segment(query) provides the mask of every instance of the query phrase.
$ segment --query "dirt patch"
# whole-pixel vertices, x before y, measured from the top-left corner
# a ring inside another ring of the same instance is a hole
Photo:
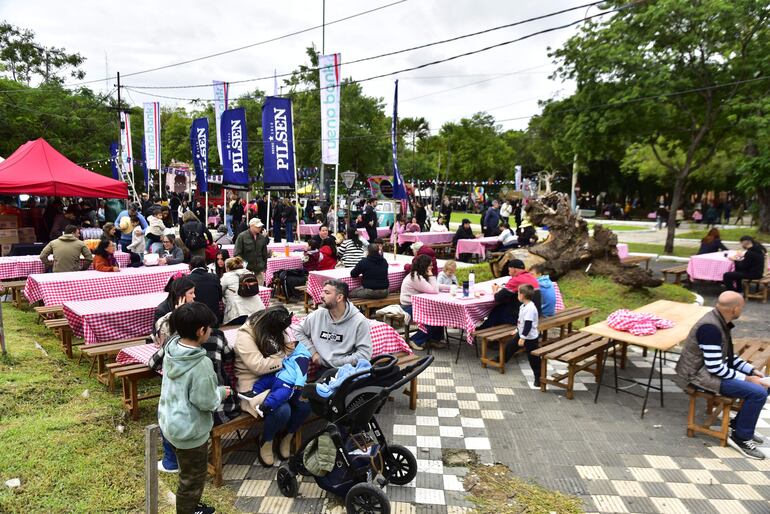
[[[478,454],[474,451],[470,450],[444,448],[446,449],[442,449],[442,460],[444,466],[453,467],[469,467],[478,464],[479,460]]]

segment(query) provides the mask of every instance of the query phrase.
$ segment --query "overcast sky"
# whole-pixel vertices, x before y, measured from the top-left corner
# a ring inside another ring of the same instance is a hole
[[[34,31],[40,43],[81,53],[85,58],[86,81],[100,79],[119,71],[124,75],[262,41],[322,24],[322,0],[285,0],[281,2],[218,2],[137,0],[123,4],[101,0],[65,2],[58,0],[0,1],[0,19]],[[342,76],[360,79],[413,66],[520,37],[529,33],[584,18],[585,9],[467,39],[358,64],[344,65],[348,61],[449,38],[587,3],[589,0],[408,0],[378,11],[326,27],[325,51],[342,53]],[[436,131],[445,122],[459,119],[485,110],[499,120],[524,117],[540,112],[536,101],[569,94],[573,85],[548,79],[554,67],[547,55],[549,47],[558,47],[577,29],[572,27],[450,62],[363,83],[364,93],[385,98],[388,110],[392,109],[393,80],[400,78],[399,116],[425,116]],[[319,29],[215,58],[122,79],[129,86],[162,86],[210,83],[212,79],[231,81],[289,72],[307,61],[304,49],[314,44],[320,52],[323,32]],[[327,0],[326,23],[397,1]],[[212,87],[201,88],[153,90],[156,94],[175,97],[212,99]],[[230,86],[231,99],[256,87],[272,93],[273,79]],[[155,100],[170,106],[187,105],[186,101],[158,98],[130,91],[128,99],[135,104]],[[501,122],[504,128],[525,128],[526,118]],[[100,92],[113,88],[114,80],[89,85]],[[592,7],[589,16],[600,12]]]

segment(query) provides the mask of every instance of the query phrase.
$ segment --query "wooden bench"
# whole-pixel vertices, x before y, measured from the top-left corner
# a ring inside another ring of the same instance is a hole
[[[38,315],[37,323],[43,322],[48,319],[62,318],[64,316],[63,309],[63,305],[56,305],[52,306],[38,306],[33,309]]]
[[[766,276],[760,279],[746,279],[742,280],[743,295],[745,300],[754,299],[760,300],[764,303],[767,303],[770,286],[770,276]],[[756,291],[751,292],[752,285]]]
[[[442,256],[446,258],[452,258],[453,251],[454,249],[452,243],[436,243],[426,245],[430,247],[435,251],[437,257]]]
[[[609,345],[609,339],[594,335],[583,333],[577,333],[532,351],[532,355],[541,358],[540,391],[545,392],[548,384],[567,389],[567,399],[573,399],[574,377],[580,371],[591,371],[598,383],[601,379],[602,374],[603,356]],[[567,364],[568,368],[567,373],[560,373],[548,378],[547,369],[548,360],[555,360]],[[563,383],[566,378],[567,384]]]
[[[26,282],[25,280],[21,280],[17,281],[12,281],[4,282],[0,283],[0,284],[4,289],[5,291],[10,290],[11,293],[12,303],[16,308],[21,308],[25,300],[23,292]]]
[[[91,344],[85,344],[80,347],[81,354],[91,359],[91,365],[89,371],[89,377],[96,369],[96,377],[98,381],[108,386],[112,391],[110,376],[107,369],[108,360],[116,356],[122,349],[133,346],[141,345],[146,343],[145,337],[131,339],[110,341],[101,343]]]
[[[304,296],[304,305],[305,313],[308,314],[311,306],[310,303],[310,296],[307,290],[307,285],[302,285],[300,286],[295,287],[296,290],[302,292]]]
[[[46,327],[54,331],[61,342],[63,350],[69,359],[73,357],[72,347],[73,345],[73,332],[66,319],[62,318],[50,318],[52,319],[47,319],[43,322]]]
[[[161,378],[161,375],[146,365],[133,363],[115,366],[110,369],[110,373],[116,380],[120,380],[122,384],[122,402],[125,409],[129,412],[131,419],[135,421],[139,419],[139,403],[144,400],[160,397],[160,392],[152,392],[140,396],[138,392],[138,385],[141,380],[156,378]]]
[[[674,266],[661,270],[662,275],[663,273],[664,282],[668,280],[668,275],[673,275],[675,279],[674,283],[679,286],[682,282],[681,277],[683,276],[687,276],[687,264],[682,264],[680,265]]]
[[[372,299],[356,298],[350,300],[367,318],[371,318],[373,311],[391,305],[400,304],[400,292],[389,293],[387,297],[380,299]]]
[[[651,256],[628,256],[622,259],[621,258],[621,263],[626,264],[633,265],[637,265],[643,263],[645,264],[645,269],[649,269],[649,264],[652,258]]]

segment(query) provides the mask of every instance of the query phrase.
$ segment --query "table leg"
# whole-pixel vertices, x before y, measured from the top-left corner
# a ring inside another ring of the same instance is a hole
[[[652,381],[655,368],[656,361],[659,357],[659,350],[656,349],[653,356],[653,360],[646,388],[641,414],[641,418],[643,418],[645,413],[647,403]],[[662,398],[662,390],[661,392],[661,400]]]
[[[663,352],[663,357],[658,359],[659,363],[659,377],[660,399],[660,406],[664,408],[663,375],[663,368],[664,360],[667,352]]]
[[[603,364],[601,369],[601,373],[597,378],[597,389],[595,394],[594,403],[597,403],[600,391],[602,384],[603,372],[606,366],[606,361],[609,354],[609,348],[604,352]],[[541,378],[543,376],[541,372]],[[613,349],[614,352],[614,346]]]

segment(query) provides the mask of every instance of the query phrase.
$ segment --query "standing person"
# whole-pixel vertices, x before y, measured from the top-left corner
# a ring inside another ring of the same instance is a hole
[[[359,260],[350,272],[350,276],[354,278],[362,276],[362,287],[356,289],[350,292],[350,298],[357,298],[378,299],[387,298],[389,291],[388,263],[381,254],[380,245],[376,243],[368,245],[367,256]]]
[[[289,198],[284,199],[283,214],[283,220],[285,228],[287,242],[292,243],[294,240],[294,233],[297,222],[297,211],[296,207]]]
[[[377,231],[378,221],[376,211],[376,206],[377,202],[376,198],[370,198],[366,204],[363,215],[363,220],[365,224],[365,228],[367,232],[368,240],[373,242],[377,237]]]
[[[264,194],[258,199],[257,204],[257,216],[262,220],[268,220],[268,213],[267,209],[268,205],[267,198],[267,194]]]
[[[205,208],[200,201],[195,201],[195,207],[192,209],[195,215],[198,219],[199,220],[206,220],[207,218],[207,213]]]
[[[116,218],[114,224],[120,231],[120,246],[123,251],[127,251],[127,247],[131,244],[132,239],[133,227],[130,220],[136,216],[143,231],[149,226],[145,218],[139,211],[140,206],[136,203],[131,203],[128,208],[120,212]]]
[[[272,214],[273,228],[273,241],[277,243],[282,241],[281,235],[282,225],[282,219],[283,221],[285,207],[284,207],[282,199],[276,198],[273,203],[274,207]]]
[[[200,220],[193,211],[187,211],[182,218],[183,222],[179,233],[181,240],[189,250],[192,256],[198,256],[205,259],[205,250],[206,246],[212,244],[213,240],[210,232]]]
[[[733,322],[739,318],[744,308],[744,301],[741,295],[735,292],[730,291],[721,293],[713,310],[704,315],[692,328],[684,344],[676,369],[680,384],[684,388],[691,384],[701,389],[730,398],[740,398],[744,403],[731,423],[731,430],[727,443],[747,458],[761,460],[765,458],[764,453],[756,447],[764,442],[764,438],[755,432],[757,422],[768,397],[768,387],[760,380],[765,376],[762,372],[735,355],[731,333]]]
[[[735,271],[724,273],[723,280],[726,289],[742,293],[742,280],[747,279],[759,279],[764,275],[766,268],[765,258],[766,254],[766,250],[762,244],[756,242],[751,236],[745,235],[740,238],[740,245],[745,250],[729,258],[735,262]]]
[[[499,200],[493,200],[492,205],[486,212],[483,220],[484,236],[489,237],[497,236],[499,233],[500,216],[499,205]]]
[[[440,212],[443,218],[447,228],[449,231],[450,225],[449,227],[452,210],[452,206],[448,196],[444,195],[440,209]]]
[[[176,494],[176,508],[178,513],[210,513],[215,510],[200,503],[206,481],[208,461],[208,438],[213,425],[213,413],[231,393],[230,386],[220,386],[211,360],[207,358],[206,352],[201,346],[209,339],[211,328],[216,321],[215,315],[203,304],[194,302],[180,306],[171,314],[169,322],[172,327],[172,335],[166,345],[163,366],[164,372],[158,410],[159,424],[164,435],[174,448],[179,466],[179,483]]]
[[[178,225],[179,215],[180,200],[178,195],[176,192],[172,192],[169,199],[169,204],[168,206],[173,226]]]
[[[522,284],[518,290],[518,300],[520,303],[516,329],[512,332],[513,340],[506,344],[505,353],[506,360],[507,362],[514,353],[516,348],[524,348],[527,354],[530,366],[534,375],[534,387],[540,387],[541,371],[541,358],[532,355],[531,352],[538,348],[538,343],[539,335],[538,326],[539,316],[537,307],[533,300],[535,297],[535,290],[530,284]]]
[[[510,216],[512,215],[513,209],[508,199],[505,199],[500,209],[500,216],[502,220],[506,223],[510,224]]]
[[[52,268],[54,272],[67,272],[84,270],[89,267],[93,259],[91,252],[86,246],[84,242],[80,240],[80,231],[78,227],[74,225],[67,225],[64,229],[63,234],[58,238],[48,243],[41,252],[39,256],[45,268]],[[49,261],[50,255],[53,255],[53,262]]]
[[[426,225],[427,217],[427,212],[422,202],[420,201],[415,202],[416,207],[415,216],[416,220],[420,227],[420,231],[425,232],[427,229]]]
[[[234,256],[240,256],[247,264],[247,269],[259,276],[266,268],[268,256],[268,239],[264,236],[263,231],[264,223],[258,218],[252,218],[249,222],[248,229],[241,233],[236,240],[234,250]]]
[[[239,235],[241,223],[244,215],[244,209],[240,199],[236,197],[235,201],[234,201],[230,210],[231,222],[233,232],[235,239]]]

